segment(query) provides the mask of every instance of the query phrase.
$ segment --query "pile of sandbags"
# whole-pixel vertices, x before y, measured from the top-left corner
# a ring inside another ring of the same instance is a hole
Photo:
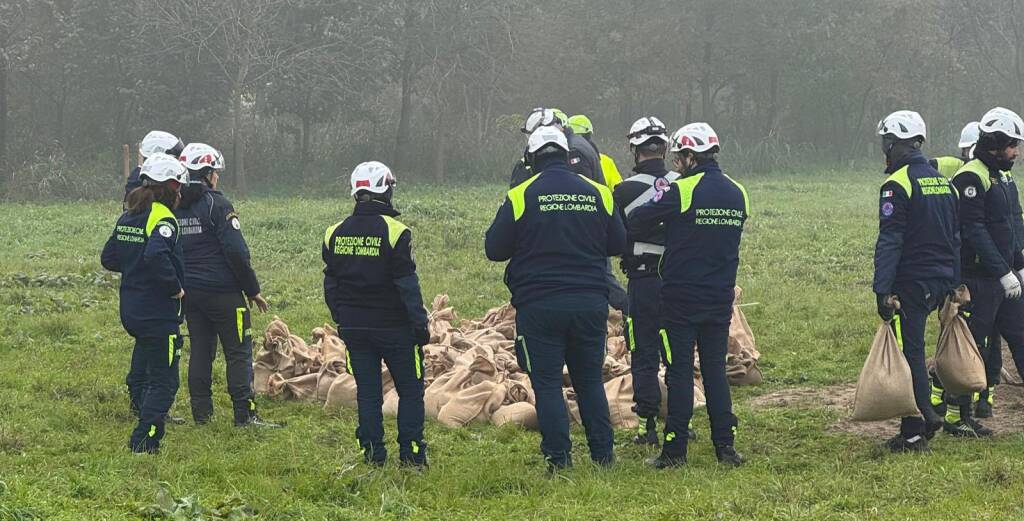
[[[510,304],[492,309],[480,320],[460,321],[446,294],[434,298],[429,325],[431,343],[423,348],[426,415],[449,427],[460,427],[471,423],[518,424],[531,429],[537,428],[535,399],[529,377],[518,365],[514,351],[515,311]],[[292,334],[284,322],[275,317],[265,331],[263,344],[254,361],[255,388],[257,392],[286,399],[325,401],[325,408],[356,407],[356,380],[347,371],[344,345],[333,328],[325,325],[314,330],[312,344]],[[629,353],[623,334],[622,313],[612,310],[609,314],[607,352],[603,370],[603,379],[613,425],[618,428],[634,428],[639,420],[633,411],[633,389]],[[740,308],[735,306],[729,344],[727,372],[732,385],[760,384],[762,378],[752,332]],[[398,394],[386,367],[382,367],[385,413],[397,414]],[[572,423],[581,423],[575,396],[566,370],[563,394]],[[703,387],[699,374],[699,361],[695,360],[694,406],[705,405]],[[662,369],[662,414],[666,410],[667,398]]]

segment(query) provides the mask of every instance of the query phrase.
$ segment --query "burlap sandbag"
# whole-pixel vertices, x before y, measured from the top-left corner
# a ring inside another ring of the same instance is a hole
[[[624,428],[629,429],[639,427],[639,418],[633,410],[633,383],[631,374],[626,374],[609,380],[604,385],[609,408],[609,416],[613,428]]]
[[[878,421],[907,416],[915,416],[919,414],[914,398],[910,368],[898,345],[889,323],[882,323],[879,328],[859,377],[855,396],[853,421]]]
[[[284,389],[282,395],[283,398],[297,400],[310,400],[316,398],[317,392],[319,373],[310,373],[288,379],[284,381]]]
[[[427,417],[436,418],[442,407],[460,391],[464,388],[472,385],[473,374],[469,371],[463,368],[458,370],[453,370],[438,377],[434,381],[430,386],[425,389],[424,396],[425,413]]]
[[[320,401],[326,400],[331,387],[335,379],[344,372],[344,362],[340,360],[332,360],[325,363],[321,368],[318,374],[316,392],[316,399]]]
[[[507,424],[515,424],[530,430],[539,430],[539,424],[535,406],[527,402],[519,402],[503,406],[494,412],[491,418],[491,423],[496,426],[500,427]]]
[[[399,398],[398,393],[396,389],[393,389],[383,396],[382,413],[388,415],[397,416],[398,412]]]
[[[357,408],[357,395],[356,384],[354,376],[346,373],[341,373],[333,381],[328,392],[324,408],[328,409],[340,407]]]
[[[489,422],[492,413],[502,406],[505,396],[506,386],[492,381],[484,381],[460,391],[454,396],[440,409],[437,418],[440,423],[446,426],[454,428],[464,426],[472,422]]]
[[[346,360],[346,348],[344,342],[337,336],[328,334],[320,338],[318,342],[322,360],[324,364],[331,361],[341,361]]]
[[[935,370],[945,390],[955,395],[965,395],[984,390],[987,384],[985,365],[967,324],[959,312],[962,306],[970,303],[970,295],[966,286],[960,286],[953,295],[947,298],[940,312],[941,331],[935,356]]]
[[[743,356],[739,356],[727,355],[726,373],[728,381],[732,386],[759,385],[763,382],[763,375],[755,359]]]

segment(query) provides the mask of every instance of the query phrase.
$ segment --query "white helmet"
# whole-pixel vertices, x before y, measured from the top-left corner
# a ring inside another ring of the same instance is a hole
[[[157,153],[162,153],[177,156],[183,149],[184,145],[179,138],[174,135],[167,132],[157,130],[153,130],[148,133],[139,144],[139,151],[143,157],[147,158]]]
[[[688,124],[678,130],[672,135],[671,142],[671,152],[681,152],[685,150],[689,150],[697,153],[706,152],[716,147],[720,147],[720,142],[717,134],[711,126],[706,123],[699,122]]]
[[[160,183],[172,180],[182,184],[188,184],[189,180],[188,171],[178,158],[164,153],[155,153],[146,159],[140,169],[140,179]]]
[[[202,143],[190,143],[184,149],[181,154],[180,159],[190,171],[198,171],[208,167],[218,170],[224,169],[225,163],[221,152],[209,145]]]
[[[661,120],[653,116],[647,116],[639,119],[633,123],[627,136],[630,146],[638,146],[653,138],[662,140],[666,145],[671,142],[667,134],[667,128]]]
[[[979,131],[983,134],[988,134],[1001,133],[1010,138],[1020,140],[1024,140],[1024,122],[1018,114],[1008,109],[1000,107],[996,107],[987,112],[981,119],[979,123]]]
[[[553,110],[540,107],[534,109],[527,117],[521,131],[526,134],[531,134],[540,127],[553,125],[560,122]]]
[[[961,131],[958,146],[958,148],[967,148],[975,146],[979,138],[980,131],[979,128],[979,122],[975,121],[967,124]]]
[[[892,113],[880,121],[878,125],[878,136],[891,135],[899,139],[904,140],[911,139],[915,137],[926,139],[926,125],[919,113],[907,110],[901,110]]]
[[[532,154],[543,148],[547,145],[555,145],[567,152],[569,151],[569,146],[564,132],[553,126],[543,126],[536,129],[529,137],[527,149],[527,154]]]
[[[351,195],[355,196],[359,191],[367,191],[378,194],[386,193],[389,188],[397,183],[396,178],[388,167],[382,163],[377,161],[369,161],[361,163],[355,167],[351,175]]]

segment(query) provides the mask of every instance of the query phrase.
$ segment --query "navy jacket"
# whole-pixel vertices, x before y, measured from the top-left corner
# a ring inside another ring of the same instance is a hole
[[[181,241],[185,257],[185,288],[212,292],[235,293],[243,292],[250,298],[260,294],[261,288],[251,264],[249,250],[241,231],[239,215],[221,192],[213,190],[202,182],[191,184],[183,190],[181,203],[175,213],[180,226]]]
[[[123,201],[127,201],[127,196],[135,189],[141,186],[142,184],[140,177],[140,167],[137,166],[131,170],[128,177],[126,181],[125,190]]]
[[[666,250],[661,264],[663,321],[669,324],[680,324],[728,321],[731,317],[739,258],[740,241],[744,225],[749,216],[749,204],[745,189],[723,173],[716,162],[711,161],[691,169],[652,200],[631,212],[627,219],[630,232],[636,234],[648,233],[662,223],[666,226]]]
[[[664,159],[653,159],[640,162],[633,168],[634,175],[624,180],[614,187],[614,196],[617,207],[625,221],[631,211],[650,201],[658,191],[662,191],[680,177],[678,173],[667,171]],[[656,277],[664,250],[665,240],[665,224],[658,224],[652,228],[639,233],[629,232],[627,250],[623,256],[623,265],[628,278]]]
[[[890,165],[886,172],[889,176],[880,188],[879,215],[879,232],[875,250],[873,291],[878,294],[892,293],[894,285],[927,279],[943,280],[953,286],[960,278],[960,235],[958,225],[957,194],[945,176],[937,171],[923,154],[915,152],[902,161]]]
[[[131,336],[138,338],[160,338],[176,334],[183,319],[181,300],[174,298],[183,288],[184,280],[183,252],[178,240],[178,225],[172,212],[164,204],[154,203],[149,211],[137,214],[125,213],[121,215],[101,254],[101,264],[108,270],[121,273],[120,294],[120,314],[122,325]]]
[[[322,247],[322,257],[326,266],[324,270],[324,288],[325,300],[335,322],[341,329],[382,329],[400,327],[427,328],[427,316],[423,303],[415,262],[411,249],[411,230],[395,219],[399,214],[394,208],[382,202],[357,202],[352,216],[326,230]]]
[[[964,277],[1000,278],[1012,270],[1024,269],[1024,257],[1021,252],[1024,236],[1018,190],[1009,173],[1000,172],[995,165],[988,165],[980,159],[975,159],[962,167],[953,178],[953,184],[959,192],[960,232],[964,242],[960,256]]]
[[[485,249],[488,259],[495,261],[509,261],[505,271],[505,282],[512,295],[511,303],[516,306],[538,302],[548,297],[572,295],[607,300],[608,292],[606,277],[608,257],[623,254],[626,240],[624,227],[619,214],[615,211],[611,191],[603,185],[572,172],[565,160],[548,160],[540,164],[540,173],[511,189],[486,234]]]

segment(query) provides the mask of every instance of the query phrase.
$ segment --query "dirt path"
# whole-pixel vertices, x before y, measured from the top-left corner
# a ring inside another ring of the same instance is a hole
[[[855,384],[843,384],[821,388],[801,388],[787,389],[753,398],[747,403],[756,408],[769,407],[826,408],[838,411],[843,419],[826,427],[827,432],[845,432],[875,438],[889,437],[899,428],[899,420],[894,420],[879,422],[853,422],[848,419],[852,414],[855,391]],[[1013,385],[1000,385],[997,389],[994,417],[982,421],[985,425],[995,430],[997,435],[1024,432],[1024,387]]]

